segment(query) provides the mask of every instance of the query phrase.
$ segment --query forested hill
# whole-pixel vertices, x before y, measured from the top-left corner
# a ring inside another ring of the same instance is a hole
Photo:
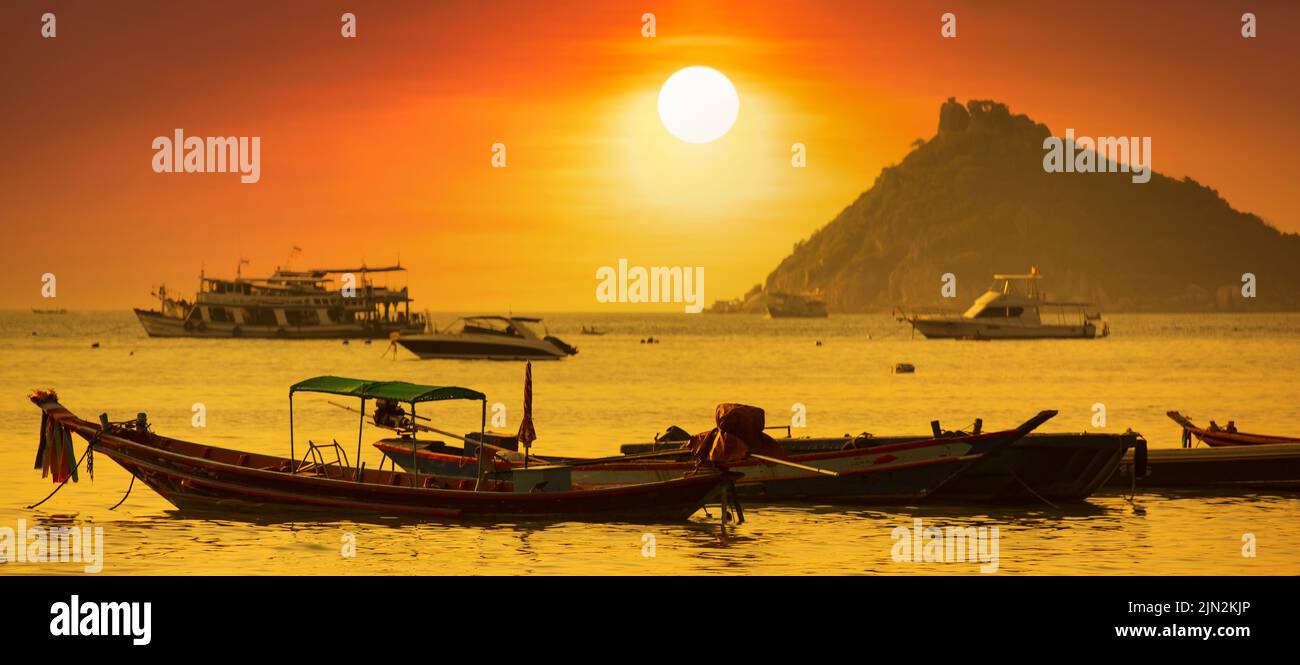
[[[1024,273],[1035,263],[1045,275],[1044,288],[1053,300],[1088,300],[1109,311],[1300,310],[1300,236],[1281,233],[1252,214],[1235,210],[1214,190],[1191,179],[1175,180],[1154,172],[1146,184],[1133,183],[1130,173],[1046,173],[1043,165],[1049,128],[992,101],[972,101],[964,106],[951,99],[940,108],[939,130],[897,164],[883,170],[873,185],[831,221],[803,242],[766,278],[765,291],[820,292],[833,312],[886,311],[896,305],[963,307],[989,284],[994,272]],[[945,273],[957,275],[958,303],[940,298],[940,277]],[[1256,275],[1257,298],[1245,301],[1241,295],[1242,273]],[[1159,167],[1159,145],[1152,150]]]

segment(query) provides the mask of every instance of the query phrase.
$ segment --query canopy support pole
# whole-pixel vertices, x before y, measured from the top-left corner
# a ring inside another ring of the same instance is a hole
[[[477,460],[478,470],[475,491],[483,489],[485,479],[484,456],[485,448],[486,410],[486,397],[481,402],[482,406],[480,436],[477,447]]]
[[[412,401],[410,404],[411,408],[411,420],[412,426],[411,431],[412,451],[412,465],[414,474],[413,487],[419,487],[419,477],[420,473],[419,464],[419,460],[417,454],[417,443],[416,441],[418,428],[414,426],[416,422],[416,402]]]
[[[362,396],[361,401],[360,418],[358,428],[357,453],[356,458],[357,464],[355,478],[357,482],[361,482],[362,479],[361,468],[362,438],[365,419],[365,410],[366,398]]]
[[[291,452],[290,459],[290,466],[289,470],[291,473],[295,471],[293,467],[296,459],[294,441],[294,430],[293,407],[293,391],[291,390],[289,394],[289,398],[290,412],[289,416]]]

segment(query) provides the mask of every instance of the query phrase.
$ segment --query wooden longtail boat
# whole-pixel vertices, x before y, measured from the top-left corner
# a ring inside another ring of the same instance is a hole
[[[1300,490],[1300,440],[1288,438],[1201,429],[1177,412],[1171,411],[1167,415],[1182,427],[1180,448],[1153,448],[1150,452],[1145,471],[1134,469],[1131,459],[1127,456],[1110,483],[1114,485],[1128,485],[1134,482],[1141,487],[1206,489],[1221,488]],[[1192,448],[1192,436],[1210,445],[1205,448]]]
[[[1013,443],[997,455],[986,455],[928,497],[927,501],[934,503],[1035,503],[1045,500],[1052,502],[1081,502],[1091,496],[1111,478],[1124,458],[1126,451],[1146,449],[1146,442],[1140,434],[1129,432],[1113,434],[1093,433],[1041,433],[1033,432]],[[786,449],[794,452],[837,449],[852,447],[871,449],[925,439],[923,435],[905,436],[869,436],[829,438],[789,438],[776,440]],[[626,450],[638,450],[644,447],[634,444],[622,447]]]
[[[1177,411],[1168,411],[1167,416],[1183,427],[1183,435],[1182,444],[1184,448],[1192,448],[1191,441],[1192,437],[1212,447],[1219,447],[1263,445],[1289,443],[1300,444],[1300,438],[1238,432],[1229,424],[1230,429],[1204,428],[1199,427]]]
[[[728,471],[743,475],[735,482],[738,495],[763,500],[830,500],[848,502],[886,502],[922,500],[939,490],[984,457],[995,456],[1057,413],[1045,410],[1013,430],[906,442],[869,448],[795,453],[781,462],[750,458],[720,465]],[[669,450],[594,460],[567,458],[558,460],[571,467],[574,487],[605,488],[680,478],[695,467],[687,450]],[[466,451],[442,444],[414,448],[406,441],[389,439],[374,445],[398,466],[424,474],[455,477],[466,473]],[[496,473],[514,473],[522,461],[514,456],[496,457]]]
[[[1281,443],[1267,446],[1232,446],[1208,448],[1151,448],[1144,473],[1139,471],[1135,474],[1132,456],[1126,456],[1109,484],[1128,488],[1135,480],[1138,488],[1184,488],[1191,489],[1234,488],[1300,490],[1300,443]]]
[[[733,475],[708,468],[672,480],[600,489],[569,489],[556,481],[548,491],[545,483],[531,483],[526,491],[516,491],[512,483],[478,478],[449,479],[420,474],[357,468],[348,464],[346,454],[338,444],[309,445],[301,460],[292,454],[292,396],[299,392],[326,393],[361,398],[363,413],[367,399],[409,403],[413,415],[417,403],[457,399],[480,400],[485,404],[485,395],[466,388],[427,386],[398,382],[377,382],[326,376],[301,382],[290,388],[291,456],[287,458],[216,447],[161,436],[151,431],[143,413],[133,421],[110,423],[104,414],[98,424],[79,418],[60,404],[53,392],[34,395],[32,399],[43,411],[42,442],[48,425],[84,437],[91,452],[108,456],[179,509],[228,510],[257,512],[310,510],[335,515],[374,513],[454,520],[507,520],[530,519],[589,521],[677,521],[687,519],[707,502],[729,500]]]

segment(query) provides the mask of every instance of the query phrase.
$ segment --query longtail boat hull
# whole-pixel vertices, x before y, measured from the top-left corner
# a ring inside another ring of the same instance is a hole
[[[1120,434],[1080,433],[1030,433],[1007,447],[1000,455],[986,456],[977,461],[965,472],[945,485],[929,498],[933,502],[977,503],[1034,503],[1046,500],[1053,502],[1083,502],[1104,485],[1114,475],[1127,451],[1146,446],[1146,441],[1138,434],[1129,432]],[[845,445],[846,439],[791,439],[778,441],[791,450],[811,449]],[[868,439],[868,447],[895,445],[899,442],[922,439],[919,435]]]
[[[981,455],[966,455],[967,445],[955,444],[915,452],[901,461],[887,452],[871,455],[857,453],[833,457],[808,455],[791,457],[792,461],[839,473],[839,478],[756,460],[727,464],[728,471],[741,474],[735,488],[741,497],[774,500],[818,500],[891,502],[923,499],[965,469]],[[584,466],[584,460],[566,460],[574,463],[572,478],[575,487],[604,488],[665,481],[681,477],[695,468],[695,462],[640,460]],[[416,454],[421,474],[452,478],[463,478],[474,469],[448,459],[447,455],[418,450]],[[409,471],[416,466],[409,447],[382,442],[375,444],[395,465]],[[493,473],[497,476],[510,472],[508,467]]]
[[[1083,502],[1107,483],[1125,458],[1125,453],[1147,445],[1140,434],[1128,432],[1117,434],[1087,433],[1077,434],[1031,433],[1014,442],[999,454],[983,456],[927,497],[927,501],[941,503],[1037,503],[1044,499],[1054,502]],[[917,435],[861,438],[822,438],[776,439],[784,448],[796,454],[837,450],[852,446],[871,449],[924,440],[929,437]],[[625,444],[620,450],[631,455],[661,449],[663,444]]]
[[[834,476],[751,458],[726,464],[727,471],[741,474],[735,485],[739,496],[774,501],[824,500],[850,503],[916,501],[926,499],[957,478],[983,457],[994,456],[1056,413],[1046,411],[1015,430],[982,434],[903,442],[888,446],[792,454],[787,461],[839,474]],[[680,477],[695,467],[695,461],[667,461],[629,458],[625,461],[605,461],[596,465],[573,459],[573,485],[587,487],[616,487],[636,483],[657,482]],[[417,449],[413,456],[410,446],[392,440],[375,444],[396,465],[411,471],[418,463],[420,473],[455,477],[464,473],[465,459],[448,450]],[[499,468],[513,466],[513,462],[498,461]]]
[[[1111,481],[1112,485],[1127,487],[1133,484],[1140,488],[1193,489],[1225,489],[1300,490],[1300,443],[1284,443],[1264,446],[1236,446],[1209,448],[1171,448],[1150,450],[1145,473],[1134,474],[1132,456],[1127,456]]]
[[[664,522],[685,520],[721,493],[731,476],[717,471],[704,472],[666,482],[595,490],[515,493],[502,483],[490,484],[485,491],[473,491],[473,481],[438,479],[393,471],[367,470],[338,465],[315,465],[300,470],[290,458],[232,450],[169,438],[146,431],[115,426],[105,430],[99,425],[76,417],[55,400],[38,403],[50,419],[87,440],[97,453],[108,456],[179,509],[233,510],[264,515],[269,511],[321,511],[334,515],[366,513],[465,521],[534,519],[545,520]]]
[[[1145,471],[1134,469],[1131,459],[1126,457],[1110,484],[1117,485],[1172,489],[1201,489],[1300,490],[1300,439],[1285,437],[1242,433],[1199,427],[1177,411],[1170,411],[1166,414],[1182,428],[1182,448],[1151,449]],[[1210,447],[1191,447],[1193,438],[1205,443]]]
[[[1140,435],[1129,433],[1109,435],[1081,434],[1032,434],[1015,442],[1001,455],[983,458],[975,463],[970,470],[941,489],[931,500],[939,502],[1035,503],[1044,500],[1054,502],[1081,502],[1087,500],[1114,475],[1126,452],[1147,445]]]
[[[1214,428],[1202,428],[1197,426],[1186,417],[1176,411],[1169,411],[1166,415],[1184,428],[1184,447],[1190,447],[1188,437],[1193,437],[1211,447],[1255,446],[1260,445],[1287,444],[1300,444],[1300,438],[1240,432]]]

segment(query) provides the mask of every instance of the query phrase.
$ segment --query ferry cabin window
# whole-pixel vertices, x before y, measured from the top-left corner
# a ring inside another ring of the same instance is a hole
[[[252,316],[246,316],[250,323],[257,325],[272,326],[279,325],[275,316],[274,308],[257,308],[250,311]]]
[[[288,324],[297,326],[304,325],[317,325],[320,323],[315,310],[299,310],[285,309],[285,317]]]
[[[233,320],[224,307],[211,307],[209,310],[209,317],[212,322],[228,322]]]

